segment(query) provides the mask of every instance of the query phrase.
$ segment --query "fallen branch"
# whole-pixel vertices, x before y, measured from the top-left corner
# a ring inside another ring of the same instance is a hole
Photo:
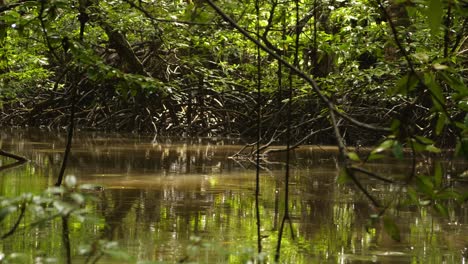
[[[0,155],[3,156],[17,160],[19,162],[23,163],[28,161],[29,160],[24,157],[11,153],[1,150],[0,151]]]

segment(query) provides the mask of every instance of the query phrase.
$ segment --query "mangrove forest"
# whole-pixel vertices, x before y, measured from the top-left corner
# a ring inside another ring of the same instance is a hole
[[[0,263],[415,263],[467,263],[468,259],[468,4],[466,0],[44,0],[0,0]]]

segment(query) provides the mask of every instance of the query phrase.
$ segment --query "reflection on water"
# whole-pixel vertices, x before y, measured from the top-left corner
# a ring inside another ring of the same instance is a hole
[[[79,259],[76,245],[89,244],[98,239],[117,240],[122,248],[137,260],[165,261],[171,263],[183,260],[204,263],[244,263],[254,256],[256,245],[256,226],[254,204],[255,175],[253,163],[235,161],[228,158],[240,149],[239,143],[224,139],[200,139],[195,140],[161,139],[123,135],[88,133],[77,133],[66,175],[76,175],[80,183],[91,183],[103,187],[96,189],[97,202],[87,206],[98,218],[93,221],[80,222],[73,218],[70,224],[70,238],[76,249],[71,253]],[[402,242],[394,242],[379,225],[373,227],[369,225],[369,216],[375,212],[364,197],[351,186],[338,183],[333,150],[314,147],[303,147],[294,152],[290,203],[295,239],[287,231],[284,238],[281,261],[287,263],[462,263],[466,259],[468,212],[466,205],[453,204],[450,208],[450,220],[435,216],[424,207],[404,209],[391,212],[401,230]],[[1,133],[0,148],[28,157],[32,161],[24,166],[0,172],[0,196],[14,196],[27,191],[37,193],[52,185],[59,170],[65,141],[65,134],[22,130]],[[261,177],[261,205],[263,245],[271,263],[284,205],[283,200],[284,176],[281,153],[270,156]],[[60,221],[53,221],[40,227],[35,227],[0,242],[0,253],[25,252],[33,259],[51,257],[63,258]],[[385,204],[393,200],[405,200],[398,187],[383,184],[374,180],[364,180],[367,189]],[[409,165],[388,160],[383,163],[372,164],[369,168],[393,178],[402,178]],[[0,229],[7,230],[12,223],[1,222]],[[7,163],[7,159],[0,159],[0,165]]]

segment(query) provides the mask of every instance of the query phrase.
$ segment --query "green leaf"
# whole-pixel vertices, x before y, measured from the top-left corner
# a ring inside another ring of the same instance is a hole
[[[70,196],[76,203],[80,205],[84,203],[85,199],[83,195],[79,193],[73,193],[71,194],[70,195]]]
[[[351,181],[351,179],[348,173],[348,170],[346,168],[342,168],[339,173],[339,175],[337,181],[338,183],[343,184],[347,183]]]
[[[393,119],[391,125],[391,127],[390,127],[393,133],[394,133],[398,132],[400,127],[401,121],[397,119]]]
[[[413,139],[411,139],[410,142],[411,145],[412,143],[412,146],[416,152],[422,152],[426,150],[426,145],[418,142],[419,141],[417,141]]]
[[[428,176],[421,175],[423,176],[418,176],[416,181],[416,185],[421,193],[422,193],[430,197],[432,197],[434,193],[434,186],[432,182]]]
[[[440,188],[442,184],[442,179],[443,175],[441,163],[440,162],[436,162],[435,164],[434,173],[434,182],[435,188]]]
[[[431,92],[431,95],[434,99],[436,107],[439,104],[443,104],[445,103],[445,99],[443,95],[442,89],[441,87],[435,79],[435,75],[431,72],[429,72],[424,75],[424,82]],[[436,108],[441,111],[443,109]]]
[[[441,25],[444,10],[443,8],[442,1],[440,0],[429,0],[429,3],[427,11],[428,22],[431,32],[433,35],[437,35],[439,33]]]
[[[441,151],[441,149],[437,147],[436,147],[433,145],[427,145],[425,148],[426,151],[434,153],[440,153]]]
[[[398,159],[402,160],[403,158],[403,147],[401,143],[397,141],[394,142],[392,149],[393,155]]]
[[[434,206],[434,207],[439,214],[445,217],[448,217],[449,215],[447,207],[443,205],[440,203],[436,203]]]
[[[453,190],[447,189],[446,189],[442,191],[437,193],[434,198],[438,200],[447,200],[454,199],[459,201],[462,197],[463,196],[459,193]]]
[[[383,142],[375,149],[370,153],[372,154],[376,154],[384,151],[388,149],[393,146],[393,145],[395,141],[392,139],[388,139]]]
[[[407,191],[410,201],[417,204],[419,201],[417,193],[415,189],[411,187],[408,187]]]
[[[360,159],[357,153],[353,152],[348,152],[347,154],[348,158],[354,161],[360,161]]]
[[[435,130],[436,135],[440,135],[445,125],[447,119],[445,114],[441,113],[439,113],[436,125]]]
[[[380,159],[385,158],[385,155],[381,154],[378,154],[372,153],[368,156],[367,161],[377,160]]]
[[[384,223],[384,228],[387,233],[388,234],[389,234],[392,239],[398,242],[401,242],[400,231],[398,227],[393,219],[389,217],[384,217],[383,221]]]
[[[5,12],[6,13],[2,14],[1,19],[2,21],[9,25],[15,23],[17,23],[21,16],[19,13],[13,10],[9,10],[11,11]]]
[[[434,141],[426,137],[421,136],[417,136],[416,134],[415,138],[421,143],[426,145],[433,144],[434,144]]]
[[[410,91],[414,90],[414,89],[417,85],[419,81],[419,80],[416,75],[412,74],[413,73],[409,73],[405,75],[404,75],[397,83],[395,87],[389,90],[389,95],[394,95],[398,94],[405,95]]]
[[[439,64],[440,63],[435,63],[431,66],[436,70],[445,70],[449,68],[447,65]]]
[[[17,209],[17,207],[13,206],[6,206],[8,207],[1,208],[0,211],[0,222],[2,222],[7,216],[13,212],[15,212]]]
[[[439,75],[452,89],[458,92],[463,96],[464,96],[468,95],[468,89],[460,78],[458,78],[452,74],[449,74],[445,72],[440,72]]]
[[[430,59],[428,54],[420,52],[413,54],[413,57],[420,61],[420,63],[427,63],[429,60]]]
[[[466,159],[468,159],[468,138],[464,138],[460,141],[461,140],[457,140],[456,148],[455,149],[455,153],[457,157],[463,157]]]
[[[467,113],[464,118],[464,123],[465,129],[468,129],[468,113]]]

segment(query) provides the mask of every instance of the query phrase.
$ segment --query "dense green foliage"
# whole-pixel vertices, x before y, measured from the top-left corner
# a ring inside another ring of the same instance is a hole
[[[69,123],[64,115],[69,107],[72,87],[78,86],[78,125],[85,128],[144,131],[162,134],[217,135],[253,135],[258,101],[262,106],[262,117],[265,137],[284,139],[285,117],[288,71],[283,67],[279,85],[278,62],[269,54],[261,53],[261,99],[255,95],[257,67],[255,46],[225,22],[204,1],[51,1],[3,1],[1,7],[1,94],[2,110],[1,123],[13,125],[60,126]],[[364,122],[392,128],[397,137],[402,138],[416,134],[452,145],[466,137],[465,114],[467,109],[466,66],[466,9],[462,2],[433,0],[410,3],[383,3],[368,1],[301,1],[296,11],[294,2],[260,1],[258,39],[273,51],[292,63],[297,50],[296,66],[317,81],[324,95],[334,102],[337,109]],[[313,131],[328,126],[327,106],[303,79],[293,76],[293,108],[292,119],[296,140],[302,139]],[[254,2],[239,4],[236,0],[216,3],[242,27],[255,36],[256,15]],[[383,135],[346,122],[340,126],[349,142],[373,143]],[[323,132],[314,136],[310,142],[330,143],[335,140]]]

